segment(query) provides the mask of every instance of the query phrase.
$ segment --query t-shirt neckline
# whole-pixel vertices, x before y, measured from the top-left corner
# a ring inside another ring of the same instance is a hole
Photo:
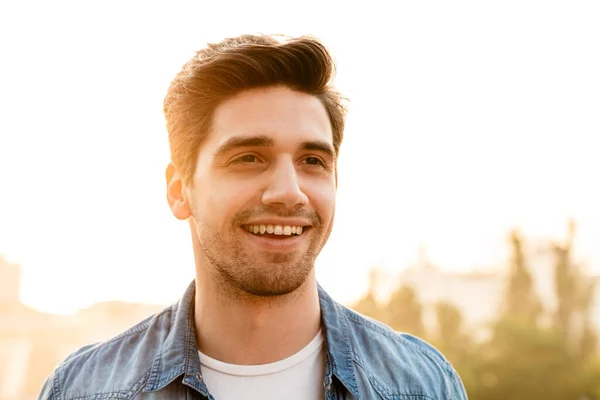
[[[292,368],[307,359],[322,347],[324,340],[322,328],[313,339],[303,348],[296,353],[282,360],[267,364],[253,365],[241,365],[226,363],[210,357],[199,351],[201,365],[221,373],[237,376],[257,376],[277,373]]]

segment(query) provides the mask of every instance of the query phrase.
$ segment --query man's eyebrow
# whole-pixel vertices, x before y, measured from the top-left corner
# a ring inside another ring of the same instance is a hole
[[[257,136],[235,136],[228,139],[222,144],[219,147],[213,154],[214,157],[218,157],[228,152],[237,148],[252,147],[272,147],[275,145],[275,141],[267,135],[259,135]]]
[[[335,151],[332,145],[325,141],[303,141],[300,145],[301,150],[305,150],[318,151],[324,153],[333,158],[335,158]]]

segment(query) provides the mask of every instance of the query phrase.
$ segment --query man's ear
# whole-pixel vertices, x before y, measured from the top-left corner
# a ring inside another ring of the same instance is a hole
[[[167,186],[167,199],[172,212],[175,217],[180,220],[187,220],[191,215],[191,209],[187,199],[184,193],[184,186],[180,172],[177,169],[172,163],[168,163],[165,174]]]

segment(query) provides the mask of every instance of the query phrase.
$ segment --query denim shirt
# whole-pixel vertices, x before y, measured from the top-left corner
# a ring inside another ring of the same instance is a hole
[[[204,399],[215,400],[203,379],[196,341],[194,322],[195,283],[192,282],[179,302],[154,315],[114,338],[101,343],[84,347],[66,358],[46,380],[39,399],[50,400]],[[453,368],[438,351],[423,341],[411,335],[395,332],[387,326],[365,317],[335,302],[322,288],[318,286],[323,326],[325,334],[325,374],[323,378],[326,399],[350,399],[467,400],[462,382]]]

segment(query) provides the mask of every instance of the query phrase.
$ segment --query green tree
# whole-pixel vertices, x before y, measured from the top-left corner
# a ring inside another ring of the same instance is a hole
[[[557,306],[554,317],[555,328],[561,335],[566,344],[570,349],[584,358],[596,352],[596,335],[592,328],[591,315],[595,286],[585,274],[582,267],[573,260],[573,251],[576,227],[574,222],[570,222],[568,238],[564,244],[555,243],[553,247],[555,258],[555,287],[557,299]]]
[[[422,316],[422,306],[419,301],[417,294],[413,288],[407,285],[402,285],[392,292],[388,301],[384,304],[379,304],[377,300],[377,282],[381,278],[379,270],[371,269],[369,276],[369,285],[366,294],[357,302],[351,307],[359,312],[386,324],[395,330],[412,334],[419,337],[425,337],[425,331]]]
[[[536,399],[560,400],[571,399],[577,400],[594,391],[590,375],[584,365],[566,349],[559,335],[552,329],[539,327],[527,321],[505,318],[495,323],[493,338],[480,347],[480,356],[475,367],[477,385],[470,388],[473,400],[490,400],[511,399],[515,400]]]
[[[370,270],[369,277],[369,283],[367,291],[364,296],[357,301],[352,307],[356,311],[377,320],[385,323],[386,315],[385,305],[379,304],[376,298],[377,290],[377,285],[378,271],[374,268]]]
[[[571,331],[573,324],[572,312],[578,303],[574,292],[573,279],[562,283],[558,280],[572,277],[572,270],[565,256],[568,252],[560,252],[557,263],[557,273],[563,275],[557,278],[557,297],[563,297],[563,304],[557,312],[557,323],[550,326],[540,326],[537,321],[542,312],[539,301],[533,290],[533,280],[528,270],[523,241],[517,233],[511,235],[512,256],[503,307],[492,327],[491,338],[480,346],[478,352],[479,356],[473,367],[476,375],[475,384],[470,389],[472,399],[480,400],[513,399],[572,399],[577,400],[591,397],[598,389],[599,376],[593,353],[585,360],[569,349],[564,338],[564,332]]]
[[[392,294],[387,305],[385,322],[389,324],[394,330],[409,333],[422,338],[425,337],[425,332],[422,315],[422,306],[418,298],[416,291],[410,286],[406,285],[402,285],[396,290]]]
[[[436,333],[432,337],[433,344],[443,352],[446,357],[454,363],[461,363],[467,354],[467,348],[466,344],[470,342],[463,330],[463,320],[460,310],[454,305],[448,302],[443,301],[437,303],[435,308],[437,327]]]
[[[476,377],[473,367],[473,363],[477,356],[476,346],[472,337],[467,334],[465,329],[461,312],[454,304],[445,301],[441,301],[436,304],[435,309],[437,328],[434,334],[430,334],[431,342],[451,363],[457,371],[462,380],[467,392],[470,393],[470,389],[476,384]]]
[[[542,311],[541,304],[534,291],[533,286],[533,279],[529,271],[525,256],[523,239],[517,231],[513,231],[510,236],[510,241],[512,253],[509,268],[508,284],[506,290],[504,304],[503,315],[508,317],[536,323]]]
[[[555,287],[557,303],[556,309],[544,310],[534,290],[534,278],[530,272],[524,239],[515,231],[510,234],[511,255],[503,301],[487,332],[487,339],[477,343],[467,332],[460,312],[452,303],[442,302],[436,304],[437,329],[432,332],[425,331],[422,316],[423,307],[414,289],[408,286],[400,286],[392,295],[386,304],[377,304],[374,286],[357,305],[359,310],[390,325],[395,329],[429,339],[448,359],[459,372],[471,400],[537,399],[560,400],[581,400],[600,399],[600,361],[597,350],[597,334],[592,323],[591,313],[595,286],[582,267],[573,261],[574,224],[571,224],[568,241],[553,245],[555,260]],[[548,324],[542,321],[553,321]]]

